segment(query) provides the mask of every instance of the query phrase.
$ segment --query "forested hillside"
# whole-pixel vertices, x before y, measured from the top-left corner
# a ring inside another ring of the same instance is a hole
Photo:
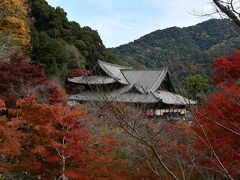
[[[59,7],[55,8],[51,7],[45,0],[30,0],[30,5],[32,20],[33,20],[31,30],[32,43],[32,47],[31,60],[46,64],[46,68],[48,75],[59,75],[64,77],[70,68],[76,68],[86,65],[93,64],[98,59],[103,59],[110,62],[121,63],[113,54],[106,49],[97,31],[93,30],[89,27],[82,27],[76,22],[69,21],[67,18],[67,13],[63,9]]]
[[[205,75],[211,75],[213,73],[210,67],[214,59],[222,55],[227,54],[232,51],[240,48],[240,39],[229,27],[233,28],[236,32],[240,32],[234,24],[229,20],[212,19],[193,26],[183,28],[173,27],[162,30],[158,30],[142,37],[128,44],[112,49],[114,53],[118,54],[120,56],[129,59],[134,64],[139,66],[156,67],[167,66],[171,72],[181,79],[190,74],[194,74],[199,73]]]
[[[50,7],[45,0],[0,0],[0,180],[59,179],[63,180],[102,179],[172,179],[176,180],[201,179],[239,179],[240,173],[240,50],[227,54],[223,54],[240,47],[240,39],[225,24],[222,20],[211,20],[189,28],[171,28],[149,34],[134,42],[112,50],[129,59],[133,65],[153,67],[168,66],[170,71],[179,75],[194,74],[186,78],[187,84],[186,92],[193,98],[198,100],[205,100],[192,106],[191,102],[171,92],[167,92],[168,73],[164,78],[159,78],[166,71],[162,71],[158,77],[152,74],[154,80],[151,90],[161,81],[162,85],[158,85],[157,93],[165,93],[154,101],[147,102],[145,98],[152,99],[155,93],[150,90],[146,92],[137,79],[134,83],[125,86],[116,84],[114,73],[114,79],[103,77],[103,84],[95,78],[83,78],[89,86],[87,90],[93,89],[95,96],[102,95],[97,90],[105,90],[107,96],[98,96],[103,102],[69,103],[69,98],[62,86],[52,81],[51,77],[64,81],[67,75],[72,76],[88,75],[90,70],[81,67],[94,64],[98,58],[120,64],[125,64],[126,60],[118,58],[105,48],[97,32],[88,27],[81,27],[78,23],[68,21],[66,14],[63,9]],[[123,103],[108,101],[108,96],[126,92],[137,96],[128,96],[136,100],[129,103],[124,99]],[[212,82],[213,90],[207,94],[209,82],[204,73],[208,71],[208,67],[213,68],[208,72],[213,72]],[[230,1],[215,0],[225,12],[232,9],[228,6],[222,6]],[[113,82],[119,89],[110,93],[113,88],[107,82]],[[140,70],[136,79],[142,78],[147,79]],[[79,92],[84,88],[69,85],[69,89],[75,88]],[[199,96],[202,91],[208,98],[204,99]],[[167,115],[160,117],[159,112],[163,112]],[[117,2],[113,0],[107,3],[111,5]],[[113,71],[118,72],[118,68],[112,67]],[[185,118],[181,112],[183,110],[186,114]],[[151,109],[151,116],[146,115]],[[214,60],[221,54],[225,55]]]

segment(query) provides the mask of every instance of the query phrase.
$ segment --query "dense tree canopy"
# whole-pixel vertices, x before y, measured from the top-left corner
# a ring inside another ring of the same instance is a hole
[[[26,172],[26,174],[43,179],[93,179],[100,179],[104,178],[111,179],[124,179],[127,177],[135,177],[139,176],[126,166],[128,162],[117,157],[114,150],[117,143],[110,137],[95,137],[83,126],[83,122],[87,120],[86,111],[82,106],[74,110],[60,104],[51,105],[43,103],[37,103],[34,96],[25,99],[17,100],[17,109],[9,109],[9,116],[13,117],[8,122],[6,118],[0,117],[0,137],[2,140],[0,143],[1,147],[0,152],[5,157],[0,159],[0,173],[8,171],[15,172]],[[11,146],[8,145],[11,141]]]
[[[214,92],[209,94],[210,101],[205,103],[196,113],[197,132],[200,138],[196,141],[196,149],[203,154],[201,159],[200,157],[200,163],[202,167],[207,169],[211,172],[214,172],[216,177],[238,178],[240,175],[240,148],[240,99],[240,87],[239,83],[240,75],[239,71],[240,69],[240,53],[238,51],[228,56],[219,58],[214,64],[215,72],[214,80],[217,85],[217,90]]]
[[[20,46],[21,50],[27,54],[30,50],[31,45],[30,44],[30,24],[29,11],[29,7],[25,0],[1,0],[0,5],[0,32],[9,35],[10,38],[15,41],[16,44]]]
[[[200,100],[201,99],[201,95],[206,94],[208,89],[209,84],[208,83],[208,79],[204,77],[199,74],[194,74],[196,75],[191,75],[187,76],[186,83],[186,85],[185,89],[187,90],[187,94],[192,98],[198,100],[196,99]]]
[[[112,62],[125,63],[118,59],[104,47],[103,43],[97,32],[88,27],[81,27],[78,23],[68,21],[66,12],[61,7],[53,8],[44,0],[1,0],[0,5],[0,152],[0,173],[20,172],[32,178],[51,179],[137,179],[142,178],[151,179],[164,178],[183,179],[205,177],[236,179],[240,178],[240,122],[240,52],[236,51],[230,55],[219,58],[213,65],[215,72],[213,79],[215,90],[209,94],[209,100],[194,109],[193,117],[194,121],[190,123],[183,122],[151,121],[135,108],[115,103],[99,108],[100,112],[95,109],[97,105],[90,105],[94,116],[89,117],[82,105],[70,108],[66,106],[67,97],[65,91],[57,85],[49,81],[45,73],[50,76],[58,76],[64,81],[68,73],[70,77],[88,75],[92,71],[82,66],[90,68],[100,59]],[[231,30],[225,29],[221,20],[211,20],[196,26],[182,29],[176,27],[152,33],[128,45],[114,50],[131,59],[134,64],[143,64],[150,67],[168,66],[177,75],[186,75],[199,71],[200,74],[191,75],[187,77],[187,88],[192,98],[198,98],[201,92],[207,93],[208,81],[201,74],[211,74],[210,69],[202,71],[203,66],[210,64],[209,59],[216,57],[233,49],[240,48],[239,39],[234,36]],[[231,11],[235,15],[239,15],[235,8],[230,6],[232,1],[212,1],[224,5],[226,9],[216,4],[221,11]],[[31,49],[31,61],[18,53],[11,54],[14,50],[13,46],[19,46],[22,51],[26,53]],[[69,82],[65,87],[77,93],[81,88]],[[28,20],[30,11],[32,23]],[[182,69],[182,63],[189,65]],[[227,20],[232,28],[237,28]],[[30,29],[32,43],[29,36]],[[219,30],[213,29],[213,25]]]
[[[12,38],[10,38],[5,34],[1,32],[0,33],[0,59],[5,59],[6,61],[16,48],[14,47],[15,45],[14,41],[13,43],[11,39]]]
[[[66,102],[66,95],[64,91],[57,85],[49,81],[46,76],[44,70],[44,64],[34,64],[27,62],[26,58],[20,55],[15,53],[10,57],[10,62],[0,61],[0,96],[6,103],[8,107],[13,107],[17,99],[25,97],[31,95],[35,95],[39,102],[58,103],[62,102]]]
[[[155,31],[144,36],[130,43],[113,49],[113,51],[122,57],[128,59],[131,63],[139,65],[144,65],[147,67],[151,67],[155,68],[164,66],[168,68],[174,78],[181,82],[189,75],[198,74],[206,76],[211,79],[213,72],[211,66],[215,59],[221,56],[229,53],[240,48],[240,37],[235,34],[227,25],[227,24],[238,33],[240,33],[240,29],[231,21],[227,19],[219,20],[221,19],[211,19],[196,25],[182,28],[174,27]]]
[[[97,31],[92,30],[90,27],[80,27],[79,23],[68,21],[66,12],[60,7],[54,8],[48,5],[48,3],[44,0],[30,0],[31,4],[32,15],[34,19],[31,30],[32,38],[32,44],[33,48],[31,56],[33,60],[46,64],[46,68],[49,75],[59,74],[63,76],[67,74],[69,68],[77,68],[86,64],[90,66],[94,65],[98,58],[106,61],[117,62],[121,63],[115,56],[106,49]]]

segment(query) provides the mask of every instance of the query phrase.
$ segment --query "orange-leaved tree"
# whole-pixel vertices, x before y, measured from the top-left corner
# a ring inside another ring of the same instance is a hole
[[[195,129],[199,137],[196,143],[196,147],[202,155],[202,158],[199,158],[198,163],[201,168],[209,171],[219,178],[225,177],[231,179],[240,177],[240,106],[240,86],[239,82],[240,78],[240,51],[237,51],[228,56],[217,59],[213,66],[215,70],[215,74],[213,79],[216,84],[216,91],[209,95],[209,102],[207,102],[195,113],[196,125]]]
[[[15,169],[37,175],[43,179],[50,178],[58,178],[63,179],[67,178],[74,179],[105,178],[122,178],[126,175],[130,174],[132,172],[126,173],[127,169],[124,166],[126,162],[115,159],[115,155],[111,150],[115,144],[111,137],[107,138],[96,138],[87,130],[83,127],[82,123],[87,117],[84,109],[80,108],[72,110],[59,104],[52,105],[36,103],[34,96],[21,100],[17,100],[17,105],[20,109],[10,110],[11,115],[17,117],[11,120],[11,124],[17,126],[20,131],[25,134],[25,137],[21,139],[22,150],[20,156],[18,156],[17,161],[13,166]]]
[[[5,113],[6,109],[4,101],[1,98],[0,101],[0,148],[1,146],[0,151],[1,156],[0,163],[0,172],[6,171],[9,167],[10,164],[7,162],[9,161],[13,161],[15,160],[13,159],[21,154],[21,147],[20,140],[21,134],[16,128],[9,125],[5,116]],[[5,161],[7,160],[3,157],[5,157],[9,160],[7,161]]]
[[[0,3],[0,32],[1,32],[8,35],[13,40],[18,44],[19,44],[21,48],[25,53],[29,52],[30,48],[30,39],[31,41],[30,34],[30,22],[28,5],[26,1],[24,0],[1,0]]]

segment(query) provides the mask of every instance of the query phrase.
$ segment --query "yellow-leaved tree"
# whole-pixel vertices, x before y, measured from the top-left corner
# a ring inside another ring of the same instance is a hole
[[[24,53],[28,53],[31,47],[30,42],[31,38],[30,37],[30,25],[29,8],[28,4],[26,0],[1,0],[0,3],[0,32],[7,35],[13,40],[16,45],[20,47],[20,48]]]

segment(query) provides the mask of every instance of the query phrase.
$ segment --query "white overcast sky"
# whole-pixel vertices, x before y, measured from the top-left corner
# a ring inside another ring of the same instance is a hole
[[[55,7],[58,6],[62,7],[68,14],[69,20],[78,22],[82,26],[89,26],[93,29],[98,31],[106,47],[115,47],[132,41],[144,35],[156,30],[174,26],[184,27],[196,24],[210,18],[211,17],[201,17],[192,15],[194,11],[209,12],[213,10],[210,0],[47,0],[49,4]]]

